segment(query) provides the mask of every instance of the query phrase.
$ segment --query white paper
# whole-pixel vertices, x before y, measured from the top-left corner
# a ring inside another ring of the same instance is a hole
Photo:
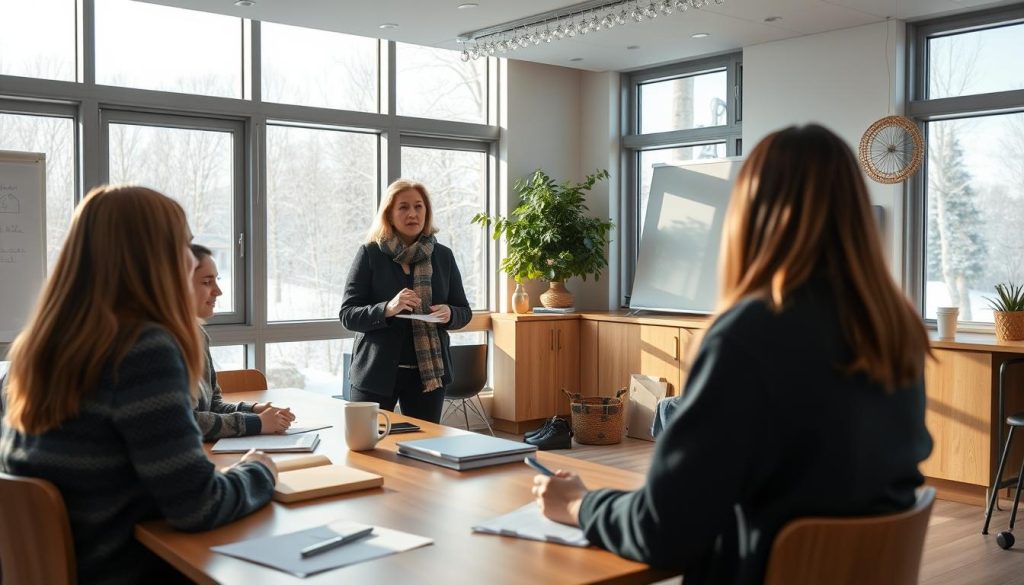
[[[225,545],[211,547],[212,551],[273,568],[300,577],[304,577],[325,571],[410,550],[434,543],[432,539],[381,527],[374,527],[374,532],[369,536],[308,558],[302,558],[300,552],[304,548],[338,535],[348,533],[368,525],[344,521],[334,523],[310,529],[275,536],[252,539]]]
[[[472,531],[490,534],[494,534],[582,547],[586,547],[590,545],[580,528],[555,522],[543,516],[535,502],[532,502],[516,510],[472,527]]]
[[[329,428],[333,425],[327,424],[321,424],[323,425],[299,426],[295,427],[291,427],[283,432],[282,434],[286,435],[290,435],[299,434],[322,429]]]
[[[261,435],[232,438],[222,438],[215,443],[212,449],[212,453],[243,453],[253,449],[262,450],[268,452],[312,452],[319,442],[319,434],[304,434],[300,435]]]
[[[396,317],[405,319],[416,320],[422,321],[430,323],[443,323],[444,321],[439,317],[434,316],[430,314],[397,314]]]

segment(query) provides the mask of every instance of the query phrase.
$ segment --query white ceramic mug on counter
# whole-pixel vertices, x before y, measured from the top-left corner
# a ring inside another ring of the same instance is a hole
[[[379,409],[379,405],[374,402],[349,402],[344,405],[345,419],[345,439],[350,450],[358,451],[373,449],[379,441],[388,435],[391,429],[391,422],[387,413]],[[386,425],[383,433],[378,432],[378,418],[381,414],[385,417]]]

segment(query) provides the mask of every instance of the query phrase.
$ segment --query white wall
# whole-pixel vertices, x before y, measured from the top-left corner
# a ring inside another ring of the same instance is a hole
[[[890,114],[901,114],[903,105],[905,24],[896,20],[747,47],[743,50],[743,149],[749,152],[759,140],[772,131],[789,125],[816,122],[828,127],[844,138],[855,152],[864,131],[876,120]],[[898,281],[902,281],[903,245],[903,185],[882,185],[865,177],[873,203],[885,207],[885,237],[892,271]],[[887,26],[889,39],[886,53]]]

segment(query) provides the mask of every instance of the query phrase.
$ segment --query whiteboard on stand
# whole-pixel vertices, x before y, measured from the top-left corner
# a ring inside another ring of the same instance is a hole
[[[11,342],[25,325],[35,304],[46,275],[46,249],[45,192],[46,161],[44,154],[0,151],[0,343]]]

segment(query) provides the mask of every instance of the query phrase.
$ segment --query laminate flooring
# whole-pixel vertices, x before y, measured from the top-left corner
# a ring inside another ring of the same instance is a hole
[[[1007,551],[1000,549],[995,541],[995,535],[1007,527],[1009,516],[1008,506],[994,513],[989,535],[981,535],[980,531],[984,520],[984,508],[943,500],[936,500],[932,513],[925,545],[919,585],[1024,585],[1024,508],[1017,513],[1017,547]],[[654,450],[654,443],[624,437],[621,444],[606,446],[580,445],[574,442],[572,449],[553,451],[560,454],[645,474]],[[498,433],[507,438],[521,440],[521,436]]]

